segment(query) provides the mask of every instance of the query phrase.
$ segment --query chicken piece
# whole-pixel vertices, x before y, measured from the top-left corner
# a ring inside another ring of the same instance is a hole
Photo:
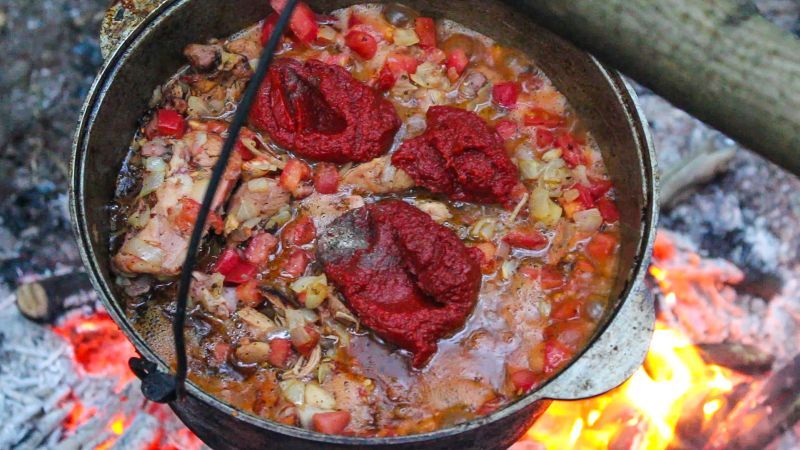
[[[289,204],[290,194],[280,186],[277,179],[265,177],[251,179],[241,185],[233,195],[229,207],[229,213],[226,219],[225,228],[225,233],[229,234],[240,229],[251,229],[259,222],[274,215],[283,207]]]
[[[179,140],[171,139],[165,145],[172,146],[172,155],[164,174],[165,179],[152,194],[138,200],[139,206],[148,201],[147,197],[154,196],[157,202],[150,210],[150,217],[142,228],[128,233],[122,246],[112,260],[115,268],[124,274],[149,274],[161,277],[170,277],[178,275],[186,255],[191,229],[180,225],[196,221],[196,211],[186,210],[186,198],[191,203],[198,204],[202,201],[211,173],[211,169],[219,157],[222,138],[216,134],[198,131],[189,133]],[[242,160],[236,151],[231,157],[212,204],[212,213],[219,213],[240,176]]]
[[[251,32],[231,41],[225,45],[225,50],[231,53],[242,55],[246,57],[250,60],[257,60],[260,56],[262,48],[258,39],[258,33]]]
[[[237,301],[234,289],[224,287],[224,276],[218,273],[214,273],[210,275],[204,274],[200,272],[193,272],[193,281],[190,288],[190,296],[193,301],[198,303],[207,311],[218,318],[225,319],[229,318],[233,311],[235,311]]]
[[[241,308],[237,313],[238,316],[245,325],[249,334],[256,339],[262,340],[266,338],[269,332],[276,328],[275,323],[270,318],[254,309],[249,307]]]
[[[214,68],[219,61],[221,52],[221,45],[215,45],[189,44],[184,50],[184,56],[188,59],[191,66],[196,69],[205,71]]]
[[[369,392],[367,388],[369,386],[351,374],[337,372],[332,374],[322,386],[325,390],[333,394],[336,401],[336,409],[344,411],[349,411],[351,415],[351,419],[350,426],[354,429],[364,429],[372,424],[375,412],[372,409]]]
[[[392,165],[390,156],[383,156],[362,164],[357,165],[344,174],[341,184],[345,186],[352,186],[356,192],[378,194],[384,194],[400,192],[409,189],[414,186],[414,182],[408,174]]]

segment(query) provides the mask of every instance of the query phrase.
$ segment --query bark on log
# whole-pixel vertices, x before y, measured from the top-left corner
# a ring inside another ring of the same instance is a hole
[[[758,13],[754,5],[748,0],[514,0],[510,3],[522,6],[540,23],[589,51],[683,109],[788,170],[800,175],[800,40],[776,27]]]
[[[734,343],[710,343],[706,344],[698,344],[697,346],[704,361],[735,370],[739,372],[751,375],[757,375],[767,372],[771,369],[775,359],[774,356],[765,353],[758,348],[750,345]]]
[[[80,306],[91,300],[94,293],[91,283],[86,274],[82,272],[76,272],[51,277],[19,286],[16,292],[17,306],[23,316],[33,321],[43,323],[51,323],[66,310]]]
[[[762,449],[783,432],[791,428],[800,418],[800,353],[784,367],[770,376],[760,387],[755,387],[737,406],[715,430],[703,450],[735,450]]]

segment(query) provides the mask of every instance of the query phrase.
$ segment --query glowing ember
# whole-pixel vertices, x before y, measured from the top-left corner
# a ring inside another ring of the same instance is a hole
[[[128,360],[136,354],[135,349],[106,312],[97,312],[89,315],[74,314],[66,318],[53,330],[71,344],[76,365],[82,369],[83,375],[91,377],[117,379],[116,393],[119,394],[133,382],[138,382],[128,366]],[[150,415],[156,423],[164,424],[173,419],[173,413],[164,405],[149,403],[129,406],[125,413],[110,411],[99,411],[94,407],[87,407],[83,401],[71,394],[64,402],[73,406],[63,423],[64,430],[70,435],[75,433],[91,420],[101,420],[105,425],[105,432],[97,439],[106,439],[94,448],[98,450],[107,450],[115,446],[126,434],[139,412]],[[196,450],[202,448],[202,442],[186,428],[167,431],[161,428],[153,432],[148,448],[152,450]],[[103,419],[102,414],[108,414],[109,419]]]
[[[78,314],[71,315],[53,330],[72,344],[75,358],[80,365],[88,374],[95,375],[115,376],[119,378],[119,390],[133,380],[134,376],[128,367],[128,360],[137,354],[132,345],[107,313],[103,312],[97,312],[89,316]]]

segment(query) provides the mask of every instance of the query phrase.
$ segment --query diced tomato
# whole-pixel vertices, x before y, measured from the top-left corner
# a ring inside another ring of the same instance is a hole
[[[173,219],[176,227],[183,233],[187,234],[191,233],[196,222],[201,207],[200,203],[189,197],[183,197],[179,200],[180,206],[180,211]],[[222,233],[224,225],[220,215],[212,211],[208,213],[207,224],[218,234]]]
[[[295,245],[303,245],[312,242],[316,236],[316,229],[313,222],[309,217],[304,215],[298,218],[286,226],[282,233],[283,241],[288,244]]]
[[[160,109],[157,113],[157,126],[158,134],[162,136],[168,136],[178,138],[182,138],[186,130],[186,123],[184,119],[177,111],[170,109]]]
[[[574,298],[570,298],[562,301],[553,307],[550,316],[553,319],[566,321],[567,320],[575,319],[580,317],[582,302]]]
[[[271,13],[264,21],[262,27],[261,34],[261,38],[260,38],[262,46],[266,45],[274,30],[278,20],[280,16],[276,13]]]
[[[380,71],[378,77],[376,85],[378,90],[385,91],[389,90],[396,82],[396,78],[395,74],[391,71],[387,65],[384,65]]]
[[[225,275],[225,281],[229,283],[238,284],[254,279],[257,274],[258,270],[257,266],[251,263],[242,260],[241,263],[237,265]]]
[[[414,74],[419,64],[419,63],[413,56],[402,53],[391,53],[388,56],[384,65],[378,74],[377,85],[378,89],[385,91],[391,88],[396,82],[399,77],[404,74]]]
[[[347,23],[348,28],[352,28],[353,27],[361,24],[364,23],[364,22],[360,15],[356,14],[355,12],[351,12],[350,16],[348,18],[348,25]]]
[[[586,186],[582,184],[578,183],[573,187],[579,192],[578,200],[586,209],[593,208],[595,204],[595,200],[592,194],[590,189]]]
[[[240,130],[239,136],[235,145],[235,149],[241,156],[243,161],[248,161],[256,157],[249,148],[243,143],[243,139],[249,140],[257,143],[256,136],[254,132],[247,128],[243,126]]]
[[[304,356],[308,356],[313,351],[320,339],[320,335],[311,325],[304,325],[306,326],[293,328],[290,333],[291,335],[291,341],[293,346],[297,352]]]
[[[317,413],[312,416],[312,424],[314,429],[319,432],[327,434],[341,434],[350,422],[351,418],[350,412],[344,411],[337,411],[335,412],[329,412]]]
[[[355,30],[351,30],[345,37],[345,42],[348,47],[365,60],[369,60],[373,58],[377,51],[377,43],[374,37],[367,32]]]
[[[418,17],[415,22],[415,31],[419,39],[419,46],[423,48],[431,48],[437,46],[436,25],[435,24],[434,19],[425,17]]]
[[[244,259],[249,262],[256,265],[261,266],[265,265],[269,260],[270,255],[275,251],[278,241],[272,234],[262,231],[254,235],[250,240],[244,252]]]
[[[515,369],[510,371],[510,380],[515,389],[516,392],[523,393],[527,392],[538,382],[538,376],[533,371],[526,369]]]
[[[406,74],[414,74],[416,71],[419,64],[416,58],[411,55],[403,53],[393,53],[388,56],[385,64],[391,71],[393,73],[397,75]]]
[[[506,108],[512,108],[516,105],[518,98],[520,89],[518,83],[509,81],[495,84],[492,90],[492,96],[495,103]]]
[[[458,75],[462,74],[468,65],[469,63],[469,59],[467,55],[465,50],[461,48],[456,48],[447,53],[446,66],[449,70],[451,68],[455,70]]]
[[[290,159],[286,164],[281,174],[279,181],[280,186],[291,192],[295,192],[300,187],[301,183],[311,178],[311,168],[304,162],[298,159]]]
[[[511,139],[516,135],[517,131],[517,126],[515,122],[507,119],[503,119],[496,123],[495,128],[499,135],[505,140]]]
[[[533,108],[524,116],[524,124],[527,126],[540,126],[550,128],[555,128],[563,124],[563,118],[556,114],[540,108]]]
[[[236,295],[239,300],[248,307],[255,308],[261,305],[264,299],[261,294],[258,288],[258,280],[250,280],[236,287]]]
[[[268,358],[268,362],[275,367],[284,368],[291,353],[291,342],[289,339],[277,338],[279,339],[274,339],[269,342],[270,348],[270,352]]]
[[[290,19],[289,26],[295,36],[301,43],[308,44],[312,42],[316,39],[318,31],[318,25],[316,21],[316,15],[310,7],[305,2],[299,1]],[[286,6],[289,0],[270,0],[270,4],[274,10],[280,13]]]
[[[257,273],[257,267],[253,264],[243,260],[238,251],[234,248],[230,247],[225,249],[218,259],[215,265],[214,271],[218,272],[224,276],[226,282],[238,284],[248,281],[254,278]]]
[[[222,252],[218,258],[214,267],[214,271],[220,273],[224,275],[232,270],[235,266],[241,262],[241,258],[239,254],[235,248],[228,247]]]
[[[608,180],[590,178],[590,182],[589,189],[594,199],[597,200],[604,196],[613,186],[612,182]]]
[[[530,250],[538,250],[543,248],[548,243],[548,239],[537,230],[533,229],[518,229],[513,231],[512,231],[503,237],[503,241],[516,248],[520,248]]]
[[[564,160],[568,167],[572,168],[585,163],[583,153],[580,147],[573,137],[570,133],[565,133],[556,137],[555,146],[562,149],[562,159]]]
[[[597,203],[597,207],[601,214],[604,220],[608,223],[613,223],[619,221],[619,212],[613,200],[606,197],[600,199]]]
[[[307,252],[301,249],[295,248],[290,253],[284,260],[282,266],[282,273],[287,276],[292,278],[296,278],[302,275],[304,272],[311,259]]]
[[[549,339],[545,342],[544,361],[544,370],[545,374],[550,374],[554,372],[570,359],[570,352],[566,347],[555,339]]]
[[[314,186],[318,193],[325,194],[334,194],[338,191],[339,179],[339,173],[337,168],[334,164],[326,163],[321,163],[316,166],[314,177]]]
[[[618,244],[617,238],[607,233],[599,233],[593,237],[591,241],[587,244],[586,249],[589,256],[596,261],[603,261],[612,255]]]
[[[541,274],[540,284],[543,289],[550,290],[562,287],[565,283],[565,278],[562,272],[557,268],[553,266],[548,265],[541,268]]]
[[[544,149],[548,149],[552,147],[555,141],[555,136],[551,131],[540,128],[536,130],[536,144],[539,148]]]

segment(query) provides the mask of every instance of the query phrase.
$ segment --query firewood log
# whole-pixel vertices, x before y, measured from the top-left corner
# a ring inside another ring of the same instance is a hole
[[[795,174],[800,174],[800,40],[769,22],[749,0],[515,0],[510,3],[522,6],[541,24],[591,52],[611,66],[620,70],[681,108]]]

